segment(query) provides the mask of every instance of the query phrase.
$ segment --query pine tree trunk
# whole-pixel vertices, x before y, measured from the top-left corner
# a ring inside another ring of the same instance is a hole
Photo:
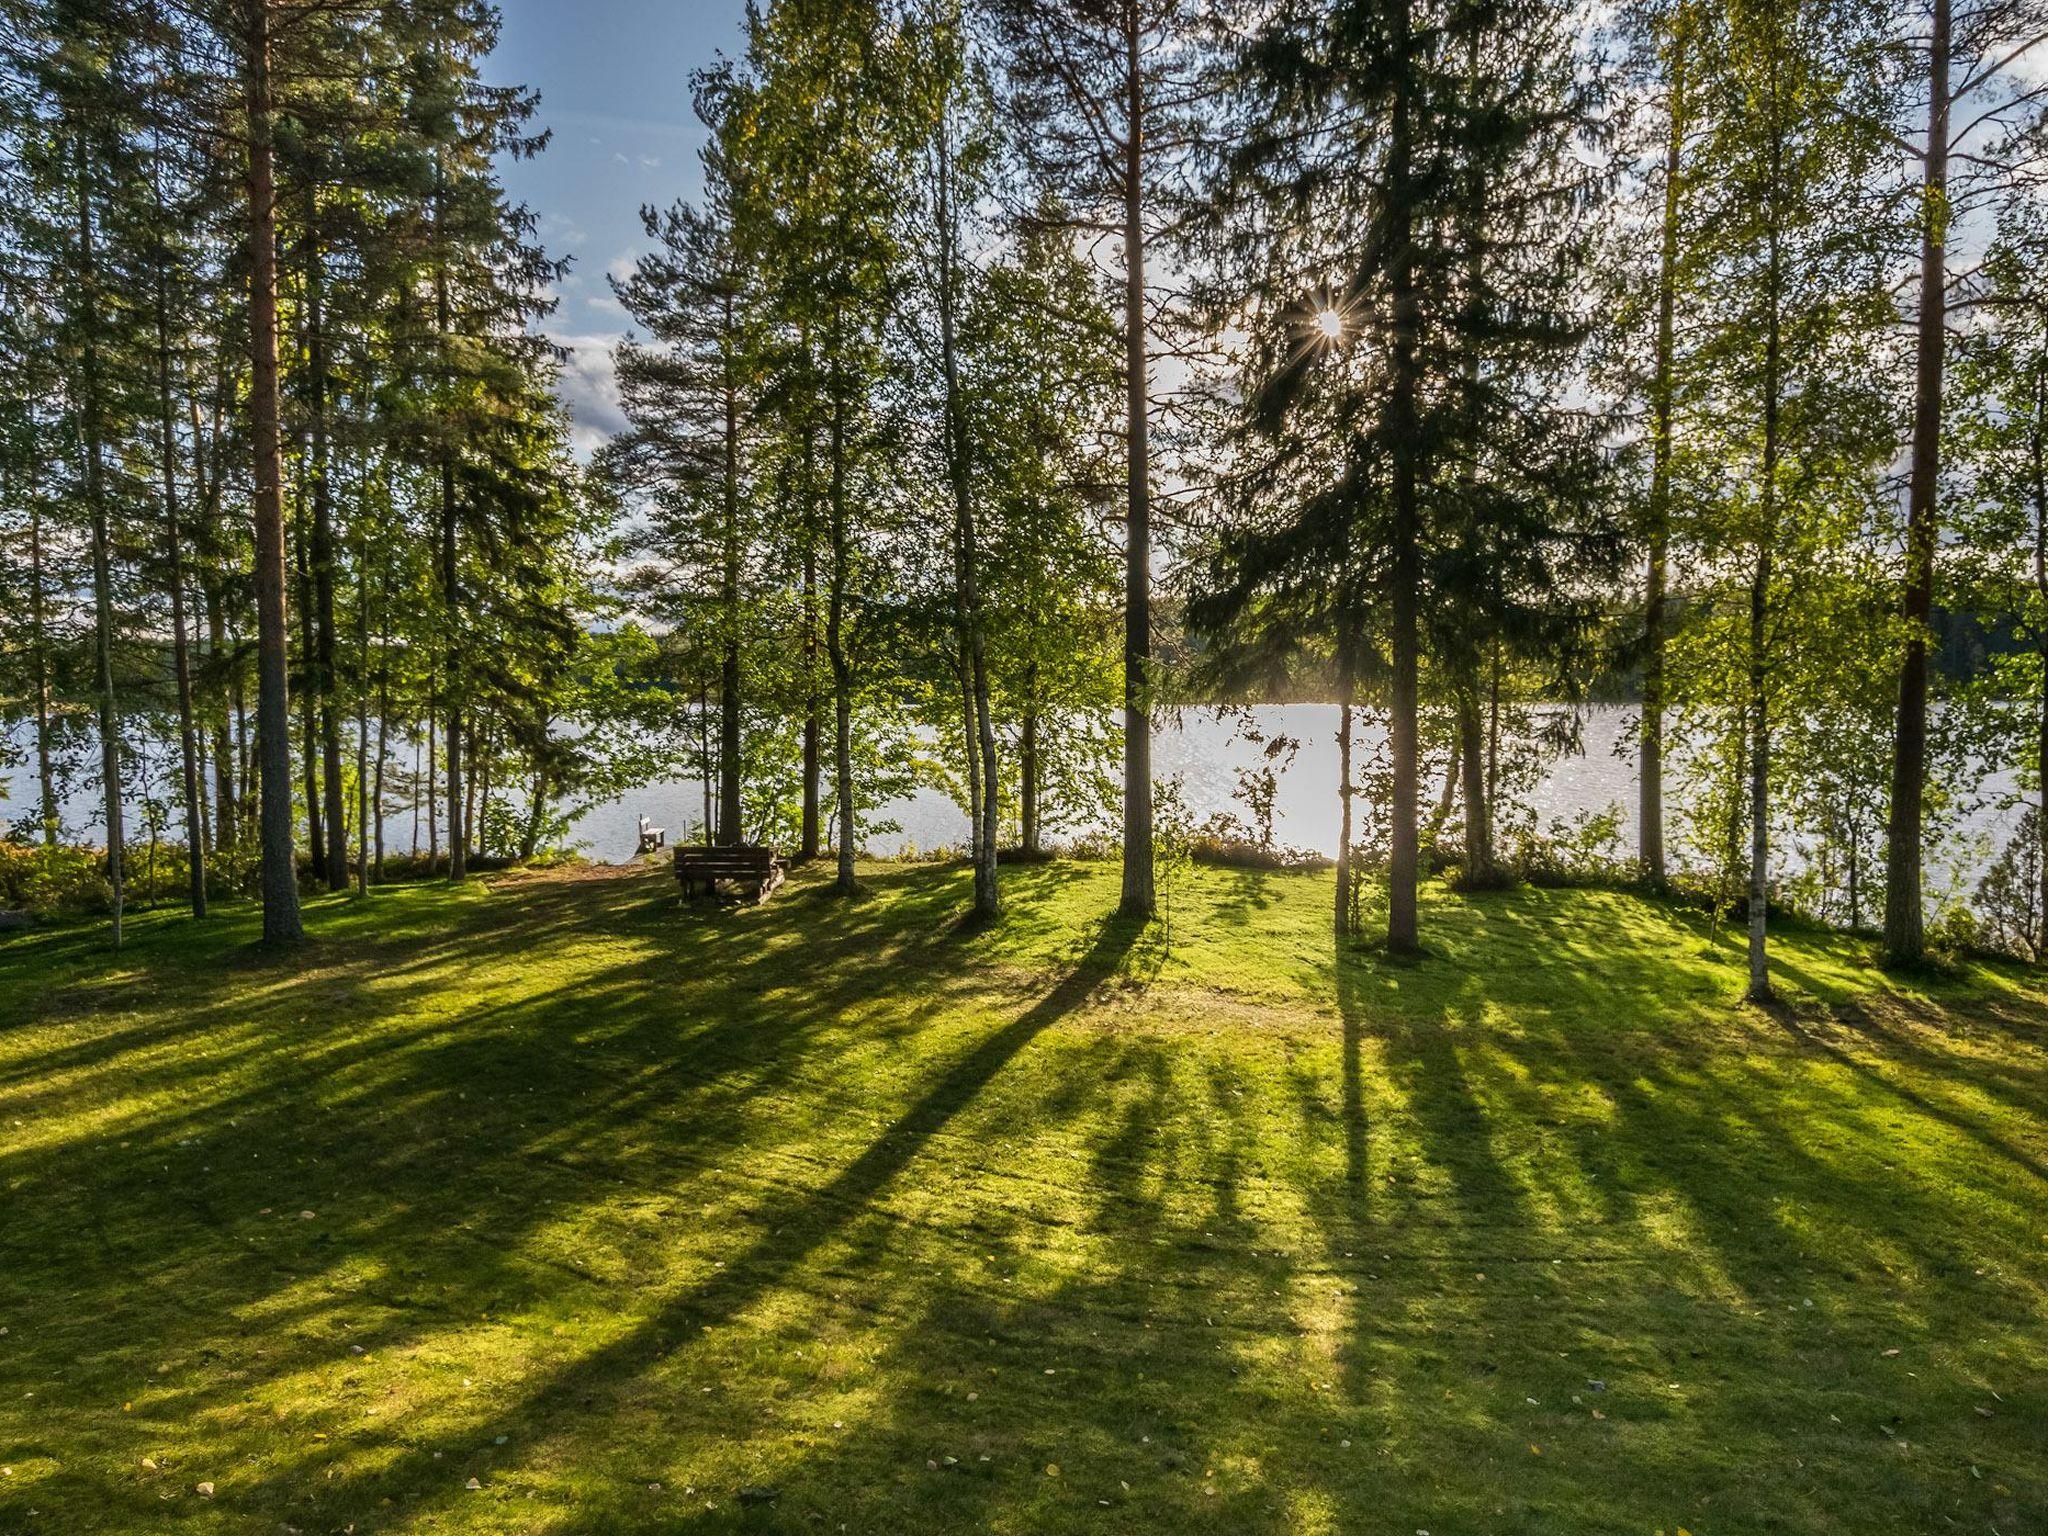
[[[105,483],[104,434],[98,337],[100,323],[97,258],[91,186],[91,164],[82,130],[78,139],[77,227],[80,295],[86,318],[77,381],[85,463],[85,489],[89,516],[94,614],[94,654],[98,704],[113,948],[120,949],[123,936],[125,865],[120,728],[112,662],[114,621],[110,521]]]
[[[949,123],[941,120],[937,142],[939,253],[938,293],[947,457],[955,514],[957,619],[966,693],[974,860],[974,915],[983,919],[995,918],[1002,912],[998,873],[997,824],[999,774],[993,725],[980,585],[970,443],[958,367],[957,320],[959,270]]]
[[[247,174],[252,368],[249,407],[252,432],[255,528],[255,581],[258,622],[258,752],[260,763],[262,875],[265,940],[274,943],[297,942],[302,936],[292,832],[289,743],[288,636],[281,455],[278,425],[278,339],[275,199],[269,66],[271,0],[241,0],[245,29],[244,82],[248,123]]]
[[[1340,826],[1339,847],[1336,855],[1334,933],[1339,941],[1352,936],[1352,886],[1356,876],[1353,864],[1353,803],[1354,791],[1352,773],[1354,715],[1354,679],[1348,644],[1339,637],[1339,729],[1338,733]]]
[[[357,817],[356,860],[354,872],[357,895],[367,896],[370,873],[371,807],[370,803],[369,732],[370,693],[369,682],[369,564],[367,556],[367,518],[358,540],[357,642],[356,690],[357,694],[356,743]]]
[[[491,788],[491,767],[496,735],[495,721],[472,715],[467,727],[470,783],[473,799],[465,821],[465,829],[470,841],[465,855],[488,856],[487,844]]]
[[[295,498],[293,541],[299,604],[300,660],[300,735],[302,768],[310,853],[315,877],[325,877],[324,801],[320,793],[318,719],[316,693],[317,669],[314,652],[312,587],[306,545],[303,489]]]
[[[237,758],[232,727],[238,711],[237,683],[241,662],[229,652],[222,587],[210,544],[203,553],[199,575],[207,628],[207,653],[209,668],[219,674],[218,714],[210,724],[210,751],[214,784],[214,847],[222,858],[233,854],[239,844],[239,807],[237,801]]]
[[[238,845],[236,791],[237,772],[232,737],[239,660],[229,653],[222,586],[222,561],[218,536],[221,466],[217,458],[209,474],[206,431],[196,388],[188,388],[186,399],[192,438],[191,482],[195,504],[190,530],[195,560],[193,574],[205,623],[203,675],[210,684],[208,714],[201,728],[201,799],[207,795],[206,775],[212,777],[209,846],[215,857],[230,857]],[[201,642],[197,615],[192,626],[194,646]]]
[[[1932,34],[1930,39],[1928,140],[1923,168],[1921,265],[1912,446],[1901,614],[1907,631],[1900,671],[1888,833],[1884,955],[1891,964],[1917,963],[1925,951],[1922,881],[1923,797],[1927,763],[1929,677],[1927,648],[1932,612],[1935,546],[1937,541],[1947,282],[1945,257],[1951,45],[1951,0],[1932,0]]]
[[[457,680],[460,674],[460,580],[458,532],[452,448],[444,442],[439,453],[440,533],[439,571],[443,609],[444,670],[449,696],[446,712],[446,762],[449,863],[449,881],[466,879],[469,830],[465,814],[461,693]],[[446,269],[436,268],[435,285],[437,334],[445,347],[451,335],[452,321]],[[437,230],[440,218],[440,195],[437,184],[434,216]]]
[[[207,916],[205,815],[200,783],[199,749],[187,631],[185,576],[169,401],[168,336],[160,329],[160,386],[165,393],[162,427],[163,488],[173,651],[173,665],[179,722],[182,790],[188,845],[189,900],[194,917]]]
[[[1156,908],[1153,862],[1153,802],[1150,724],[1151,691],[1149,421],[1149,368],[1143,192],[1146,100],[1138,4],[1125,5],[1125,118],[1123,178],[1123,231],[1125,262],[1125,318],[1126,427],[1128,444],[1124,666],[1125,766],[1121,911],[1128,916],[1150,917]]]
[[[714,846],[716,839],[714,801],[715,760],[710,723],[710,705],[707,688],[700,683],[697,717],[700,752],[700,784],[703,799],[700,829],[701,840],[706,847]]]
[[[1418,838],[1419,847],[1435,847],[1440,840],[1443,828],[1457,802],[1463,776],[1462,759],[1458,751],[1453,750],[1447,763],[1443,786],[1427,824]]]
[[[40,498],[32,494],[29,499],[30,523],[30,657],[35,708],[35,748],[37,764],[41,834],[45,849],[55,850],[60,838],[61,812],[57,800],[52,739],[52,691],[48,649],[43,542]]]
[[[230,685],[234,755],[239,777],[239,789],[235,806],[237,844],[252,835],[257,837],[260,858],[261,849],[260,824],[261,789],[256,747],[252,741],[251,716],[248,705],[246,669],[241,664],[241,636],[239,627],[230,627],[230,639],[236,655],[236,664],[230,674]]]
[[[1485,732],[1475,687],[1460,689],[1457,700],[1457,725],[1462,769],[1467,883],[1477,887],[1489,886],[1497,877],[1492,839],[1492,814],[1485,774]]]
[[[456,882],[467,877],[469,826],[465,813],[467,804],[463,773],[463,714],[452,684],[458,667],[459,587],[452,465],[444,451],[441,469],[442,520],[440,566],[446,633],[444,667],[452,689],[444,709],[445,725],[444,752],[448,827],[449,879]]]
[[[387,565],[383,575],[379,644],[377,726],[377,743],[371,804],[373,813],[371,818],[374,849],[373,879],[381,885],[386,879],[385,794],[388,762],[391,699],[390,684],[390,623],[392,588],[391,573]]]
[[[544,766],[536,766],[530,797],[529,809],[522,835],[519,856],[522,863],[534,859],[545,812],[547,791],[547,778]]]
[[[428,832],[429,853],[428,872],[430,876],[440,865],[440,851],[439,720],[438,671],[430,666],[428,710],[426,724],[428,767],[426,794],[426,820]]]
[[[317,697],[326,845],[314,844],[315,861],[330,891],[346,891],[349,881],[335,618],[333,496],[329,442],[329,368],[324,305],[324,273],[316,189],[310,183],[306,189],[305,294],[307,317],[311,503],[310,569],[312,593],[311,623],[313,672],[310,687]]]
[[[206,839],[200,780],[199,752],[187,631],[183,537],[181,529],[171,359],[169,274],[160,259],[156,269],[155,316],[160,458],[173,650],[173,667],[179,725],[181,782],[188,847],[189,904],[195,918],[207,916]],[[162,187],[161,140],[152,167],[152,192],[158,218],[166,216]]]
[[[1394,954],[1414,953],[1419,946],[1417,895],[1419,857],[1417,813],[1419,767],[1418,682],[1419,489],[1416,456],[1419,433],[1419,312],[1413,268],[1412,167],[1411,82],[1396,87],[1388,150],[1389,215],[1387,236],[1392,333],[1389,425],[1392,442],[1392,596],[1390,745],[1392,762],[1388,946]],[[1408,0],[1396,0],[1395,56],[1406,58],[1410,45]]]

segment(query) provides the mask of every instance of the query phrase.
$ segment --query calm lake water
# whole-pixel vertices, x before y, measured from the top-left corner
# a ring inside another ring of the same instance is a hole
[[[1286,846],[1332,854],[1339,840],[1337,706],[1294,704],[1253,707],[1251,727],[1262,740],[1284,734],[1301,744],[1277,787],[1274,835]],[[1539,825],[1620,805],[1622,850],[1634,853],[1636,774],[1634,754],[1635,710],[1622,706],[1597,706],[1581,712],[1581,751],[1554,760],[1528,798]],[[1159,779],[1179,778],[1183,800],[1198,821],[1223,810],[1250,819],[1238,797],[1240,770],[1257,767],[1264,749],[1244,732],[1242,713],[1192,709],[1154,733],[1154,774]],[[690,836],[701,820],[702,788],[694,780],[649,784],[609,804],[596,806],[578,821],[570,836],[591,858],[612,863],[633,856],[639,814],[668,829],[672,841]],[[1981,787],[1982,804],[1930,871],[1930,882],[1973,883],[2008,835],[2015,814],[2002,807],[2015,786],[2010,775],[1990,776]],[[869,851],[880,854],[965,846],[970,835],[966,814],[943,793],[924,789],[878,814],[900,825],[898,833],[870,839]],[[1362,763],[1385,738],[1382,730],[1360,729],[1355,749]],[[1441,791],[1440,781],[1423,786],[1426,804]],[[1675,818],[1678,808],[1676,785],[1671,785],[1667,809]],[[1779,856],[1794,861],[1797,852],[1786,848]]]
[[[1283,734],[1301,743],[1279,783],[1275,811],[1275,836],[1286,845],[1331,854],[1338,840],[1338,709],[1333,705],[1257,706],[1250,711],[1255,730],[1263,739]],[[1624,849],[1634,851],[1633,709],[1603,705],[1583,712],[1582,751],[1554,760],[1529,798],[1539,823],[1621,805]],[[1240,770],[1257,766],[1264,749],[1244,733],[1241,713],[1190,709],[1155,733],[1155,777],[1180,779],[1182,798],[1198,821],[1226,809],[1248,819],[1246,808],[1237,802]],[[594,806],[575,823],[568,840],[595,861],[618,863],[634,855],[640,815],[667,829],[672,842],[691,837],[701,815],[702,789],[694,780],[670,780],[644,785],[613,801]],[[884,855],[965,845],[968,838],[967,816],[943,793],[924,789],[878,813],[901,831],[869,839],[869,851]],[[2008,833],[2013,814],[2001,807],[2013,786],[2009,775],[1996,775],[1982,785],[1982,805],[1942,862],[1949,879],[1973,879]],[[33,794],[32,772],[22,763],[0,770],[0,816],[14,818]],[[401,806],[386,815],[387,846],[402,852],[412,846],[414,817]],[[75,831],[97,830],[90,795],[74,795],[65,812]],[[1369,754],[1382,738],[1376,730],[1360,732],[1360,753]],[[1433,800],[1441,785],[1424,785],[1425,800]],[[27,746],[25,731],[12,732],[16,746]]]

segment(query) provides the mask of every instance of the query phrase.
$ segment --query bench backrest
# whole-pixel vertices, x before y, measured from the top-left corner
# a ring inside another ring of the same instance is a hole
[[[754,845],[727,845],[714,847],[690,846],[675,848],[675,864],[678,872],[712,876],[737,875],[765,875],[775,867],[776,855],[772,848]]]

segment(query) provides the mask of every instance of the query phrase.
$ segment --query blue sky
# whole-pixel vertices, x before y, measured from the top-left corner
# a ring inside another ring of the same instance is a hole
[[[689,74],[720,54],[737,52],[744,0],[499,0],[503,14],[502,39],[487,71],[494,82],[523,84],[541,91],[540,123],[554,130],[552,146],[537,161],[507,162],[502,170],[508,194],[535,210],[548,252],[575,258],[549,331],[574,350],[561,385],[577,421],[579,446],[586,449],[618,425],[607,351],[626,323],[604,280],[644,246],[637,210],[646,201],[661,205],[698,191],[697,151],[703,137],[690,109]]]

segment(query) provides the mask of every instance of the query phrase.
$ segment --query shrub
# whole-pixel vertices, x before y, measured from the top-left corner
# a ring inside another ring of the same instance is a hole
[[[0,909],[28,913],[39,918],[107,911],[111,906],[111,892],[103,851],[66,844],[51,848],[10,842],[0,843]]]

